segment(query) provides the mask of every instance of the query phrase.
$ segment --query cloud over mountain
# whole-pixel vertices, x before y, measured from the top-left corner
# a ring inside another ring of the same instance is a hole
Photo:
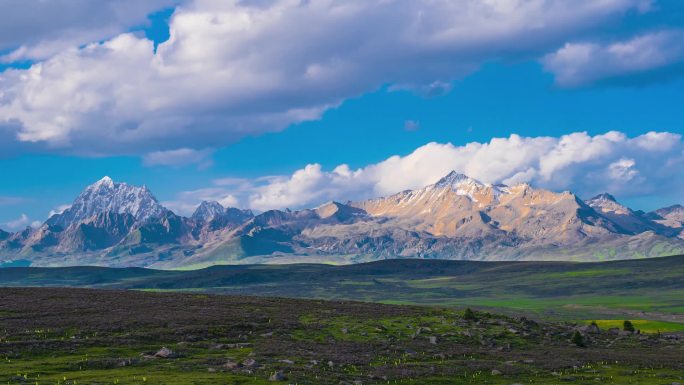
[[[136,34],[126,33],[78,48],[85,41],[65,38],[69,47],[53,55],[51,49],[15,53],[20,57],[49,57],[28,69],[8,70],[0,74],[0,133],[25,144],[33,151],[54,151],[84,155],[141,154],[168,151],[183,148],[201,149],[229,144],[245,136],[280,130],[291,124],[319,118],[323,112],[347,99],[386,85],[422,92],[436,84],[445,85],[474,71],[484,61],[524,57],[536,58],[560,46],[577,34],[591,30],[610,19],[618,18],[628,12],[644,12],[651,2],[642,0],[579,1],[425,0],[406,2],[378,0],[368,1],[219,1],[197,0],[179,5],[170,21],[170,39],[155,50],[153,42]],[[64,32],[54,33],[57,40],[46,42],[40,33],[26,44],[33,47],[59,42]],[[97,41],[108,34],[95,31],[81,34]],[[107,31],[122,29],[119,23]],[[17,146],[11,140],[2,147]]]
[[[28,226],[33,227],[38,227],[43,223],[39,221],[32,221],[27,215],[22,213],[19,218],[9,221],[0,225],[2,227],[8,229],[6,230],[15,231],[20,230]]]
[[[354,170],[344,164],[326,172],[320,164],[310,164],[288,176],[281,176],[250,182],[243,180],[233,183],[218,183],[209,190],[211,195],[187,193],[178,197],[188,206],[187,212],[208,196],[215,200],[225,197],[241,206],[261,210],[276,208],[296,208],[318,204],[330,200],[361,199],[392,194],[402,190],[415,189],[433,183],[452,170],[471,176],[483,182],[513,184],[525,182],[543,188],[554,190],[572,190],[585,198],[607,191],[623,197],[635,197],[681,191],[684,186],[684,177],[681,172],[684,162],[684,142],[681,135],[667,132],[652,132],[631,138],[620,132],[613,131],[593,136],[583,132],[573,133],[559,137],[523,137],[516,134],[506,138],[495,138],[485,143],[473,142],[460,146],[432,142],[420,147],[405,156],[395,155],[381,162]]]
[[[680,206],[671,206],[652,212],[635,211],[621,204],[611,194],[601,194],[589,200],[583,200],[571,191],[556,192],[521,183],[510,186],[487,184],[452,170],[436,182],[418,189],[402,191],[385,197],[341,203],[333,202],[300,210],[271,210],[254,215],[253,211],[224,207],[228,202],[203,201],[191,216],[180,216],[162,205],[147,187],[130,185],[106,177],[86,187],[64,212],[12,234],[0,233],[0,256],[6,261],[27,260],[38,266],[80,265],[131,266],[164,268],[233,263],[251,263],[260,260],[312,262],[311,258],[355,262],[401,257],[492,260],[591,260],[641,258],[681,254],[684,247]],[[364,177],[365,169],[351,173],[342,166],[330,173],[322,172],[320,166],[310,165],[288,179],[267,181],[268,188],[282,205],[302,196],[306,199],[318,199],[342,187],[348,192],[364,183],[337,184],[342,176],[349,182]],[[22,215],[20,219],[6,226],[16,228],[29,222],[28,216]],[[212,190],[189,192],[210,197]],[[637,165],[635,160],[625,167]]]

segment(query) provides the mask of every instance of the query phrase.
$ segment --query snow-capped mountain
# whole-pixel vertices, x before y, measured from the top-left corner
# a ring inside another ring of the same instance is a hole
[[[207,222],[217,217],[219,217],[225,214],[226,210],[219,202],[213,201],[203,201],[197,208],[193,214],[191,218],[197,221],[202,222]]]
[[[22,254],[40,253],[53,254],[74,254],[104,250],[125,243],[130,245],[146,241],[145,234],[150,233],[149,228],[164,222],[175,215],[161,205],[146,186],[139,187],[121,183],[115,183],[110,177],[105,177],[83,190],[68,209],[59,214],[53,215],[39,228],[31,231],[20,241],[4,247],[13,249]]]
[[[59,226],[65,229],[72,224],[81,222],[101,213],[129,214],[137,221],[142,222],[150,219],[159,217],[167,210],[159,203],[146,186],[140,187],[129,185],[125,183],[116,183],[110,178],[106,176],[104,178],[89,186],[79,195],[69,208],[60,214],[55,215],[48,219],[47,224],[54,226]]]
[[[418,190],[406,191],[387,197],[360,202],[353,204],[374,216],[382,216],[399,219],[402,224],[437,236],[458,237],[499,237],[504,235],[508,238],[514,238],[519,241],[570,242],[584,238],[587,233],[595,234],[616,232],[616,227],[596,213],[570,192],[556,193],[550,191],[535,189],[526,184],[511,186],[485,184],[461,174],[451,173],[434,184]]]
[[[450,190],[454,192],[458,195],[467,197],[472,201],[481,204],[491,203],[494,199],[498,198],[500,194],[508,191],[507,186],[503,185],[495,185],[485,184],[475,179],[463,174],[453,171],[446,176],[442,178],[435,184],[427,187],[423,190],[439,191]]]
[[[330,202],[312,209],[292,210],[270,210],[255,216],[251,211],[224,207],[217,202],[202,202],[190,218],[179,216],[162,206],[147,188],[117,183],[106,177],[86,188],[66,211],[52,217],[41,227],[12,234],[0,232],[0,261],[27,260],[37,266],[83,265],[132,266],[167,268],[231,263],[331,261],[345,263],[397,257],[496,260],[581,260],[616,259],[684,253],[683,225],[684,207],[675,206],[646,214],[629,209],[607,193],[584,201],[571,192],[553,192],[522,184],[510,186],[486,184],[462,174],[453,172],[431,185],[380,198],[348,203]]]

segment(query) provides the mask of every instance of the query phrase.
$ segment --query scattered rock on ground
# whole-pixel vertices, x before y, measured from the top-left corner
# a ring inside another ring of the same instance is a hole
[[[242,363],[244,367],[249,368],[255,368],[259,366],[259,365],[256,360],[255,360],[252,358],[247,358]]]
[[[178,355],[174,352],[172,350],[165,347],[162,347],[161,349],[157,351],[154,355],[154,357],[161,358],[169,359],[170,358],[174,358]]]
[[[599,334],[600,332],[600,328],[595,324],[589,324],[591,325],[586,325],[578,328],[578,330],[584,333],[595,334]]]
[[[285,375],[282,371],[278,371],[274,373],[269,377],[269,381],[283,381],[287,379],[287,378]]]
[[[223,365],[224,368],[231,369],[235,369],[241,366],[242,365],[238,363],[230,360]]]

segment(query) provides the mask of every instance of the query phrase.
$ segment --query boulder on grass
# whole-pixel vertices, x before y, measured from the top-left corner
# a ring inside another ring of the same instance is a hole
[[[166,359],[175,358],[177,357],[177,354],[170,349],[165,347],[162,347],[161,349],[157,351],[154,355],[154,357],[158,358],[162,358]]]
[[[272,374],[269,378],[269,381],[283,381],[287,379],[287,378],[283,372],[281,371],[276,371],[276,372]]]

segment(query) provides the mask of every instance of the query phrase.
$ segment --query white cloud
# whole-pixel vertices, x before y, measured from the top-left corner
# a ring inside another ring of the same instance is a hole
[[[514,134],[507,138],[495,138],[486,143],[472,142],[459,147],[451,144],[429,143],[404,156],[393,156],[381,162],[352,171],[346,164],[326,172],[319,164],[310,164],[289,176],[273,177],[252,182],[241,179],[234,183],[215,183],[215,187],[208,189],[215,196],[229,195],[239,206],[262,210],[277,208],[296,208],[313,206],[331,200],[361,199],[392,194],[403,190],[421,188],[436,181],[453,170],[466,174],[484,182],[512,184],[526,182],[538,187],[556,191],[570,190],[585,198],[603,192],[608,192],[624,197],[656,196],[684,190],[684,142],[681,135],[664,132],[652,132],[632,138],[620,132],[612,131],[605,134],[592,136],[582,132],[555,137],[522,137]],[[195,204],[199,203],[191,192],[179,197],[180,202],[193,197]]]
[[[35,227],[33,228],[39,227],[42,223],[39,221],[31,221],[29,217],[25,214],[21,214],[19,218],[7,222],[3,225],[11,231],[20,230],[28,226]]]
[[[62,213],[71,207],[71,204],[62,204],[51,210],[50,211],[48,214],[48,218],[52,217],[54,215],[60,214]]]
[[[641,35],[629,40],[607,44],[589,43],[568,43],[554,53],[545,56],[543,63],[546,70],[553,72],[558,85],[569,87],[585,85],[606,79],[614,79],[661,69],[666,69],[670,66],[684,62],[684,30],[667,30]]]
[[[132,27],[146,24],[148,14],[160,9],[174,5],[177,0],[100,0],[96,1],[84,0],[53,0],[49,1],[29,0],[5,0],[0,3],[0,52],[10,51],[0,58],[0,62],[11,62],[25,60],[45,59],[65,49],[74,48],[85,44],[110,38],[124,32]]]
[[[190,216],[196,209],[202,201],[217,201],[224,207],[234,207],[238,205],[238,201],[236,197],[222,188],[216,187],[207,188],[182,192],[173,200],[162,202],[163,205],[173,211],[177,214],[185,216]]]
[[[289,177],[275,178],[265,185],[253,187],[248,198],[249,207],[258,210],[265,210],[275,208],[300,207],[308,203],[322,203],[328,200],[350,198],[364,193],[367,187],[362,178],[362,171],[351,171],[347,165],[341,165],[329,172],[324,172],[320,164],[309,164],[305,168],[298,170]]]
[[[323,112],[349,98],[388,84],[396,88],[412,88],[429,95],[448,92],[450,82],[471,73],[482,61],[538,55],[560,45],[579,32],[585,31],[632,9],[642,10],[650,1],[638,0],[537,0],[533,1],[511,0],[417,0],[408,2],[379,0],[342,0],[253,2],[196,0],[177,8],[170,22],[170,39],[154,51],[152,42],[134,34],[122,34],[102,43],[67,49],[26,70],[8,70],[0,75],[0,122],[21,142],[37,150],[85,154],[137,154],[186,148],[199,149],[229,144],[245,136],[282,129],[293,123],[319,118]]]
[[[213,163],[210,156],[214,153],[212,149],[195,150],[188,148],[181,148],[181,149],[162,151],[158,151],[146,154],[143,158],[143,163],[147,166],[169,166],[176,167],[188,165],[195,165],[200,169],[204,169],[210,167]]]
[[[622,158],[610,164],[608,168],[612,180],[624,182],[628,182],[632,180],[639,175],[639,171],[635,170],[636,162],[632,159]]]

